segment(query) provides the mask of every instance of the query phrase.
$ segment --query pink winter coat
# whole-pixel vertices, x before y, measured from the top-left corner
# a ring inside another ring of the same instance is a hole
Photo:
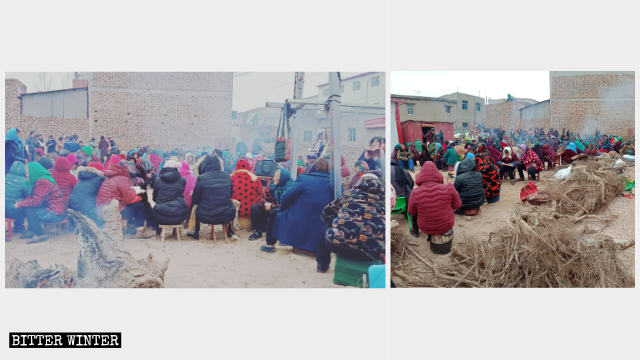
[[[179,171],[182,176],[186,181],[184,193],[184,197],[188,207],[191,207],[192,197],[192,193],[195,186],[196,181],[196,177],[191,174],[189,164],[186,160],[181,162],[181,167]]]

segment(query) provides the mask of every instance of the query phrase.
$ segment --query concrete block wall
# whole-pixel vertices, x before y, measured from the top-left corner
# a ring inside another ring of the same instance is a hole
[[[565,128],[580,133],[593,134],[597,128],[602,133],[611,133],[616,135],[627,136],[630,129],[634,128],[635,116],[635,72],[559,72],[551,71],[550,76],[551,98],[550,97],[551,125],[560,129]]]
[[[5,132],[14,127],[18,127],[25,131],[21,128],[20,115],[20,101],[19,96],[24,93],[26,93],[26,85],[16,79],[5,79]]]

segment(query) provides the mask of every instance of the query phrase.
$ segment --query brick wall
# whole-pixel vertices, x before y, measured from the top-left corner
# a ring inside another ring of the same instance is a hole
[[[528,102],[512,101],[501,102],[503,103],[487,104],[485,107],[485,127],[490,128],[494,128],[513,129],[517,128],[521,125],[520,112],[519,110],[529,104]]]
[[[634,72],[550,72],[551,97],[550,102],[551,125],[560,129],[564,128],[581,133],[592,134],[598,129],[603,133],[612,133],[616,135],[627,136],[629,129],[634,127],[635,115],[635,96],[634,92],[635,76]]]
[[[124,151],[140,145],[146,145],[168,149],[178,147],[191,149],[204,146],[223,148],[231,146],[232,73],[92,73],[89,81],[90,127],[89,132],[97,138],[102,135],[114,137],[120,149]]]
[[[72,119],[53,117],[42,117],[24,116],[24,114],[21,118],[19,127],[25,131],[24,136],[27,136],[29,131],[32,130],[43,135],[46,142],[49,135],[53,135],[57,142],[59,137],[68,136],[74,134],[78,135],[80,140],[83,140],[85,144],[88,144],[89,137],[88,126],[88,119]]]
[[[11,128],[16,126],[20,128],[20,103],[19,96],[24,93],[26,93],[26,87],[23,83],[16,79],[5,79],[5,133]]]

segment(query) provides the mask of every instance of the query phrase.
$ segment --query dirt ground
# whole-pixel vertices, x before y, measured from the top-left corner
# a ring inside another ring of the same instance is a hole
[[[325,273],[317,273],[315,257],[304,255],[294,254],[291,247],[284,246],[278,247],[276,252],[271,254],[260,251],[259,247],[264,244],[264,238],[254,241],[248,241],[249,232],[242,231],[237,234],[240,240],[226,244],[219,229],[216,234],[217,244],[209,239],[209,227],[204,224],[199,241],[188,238],[178,242],[174,236],[166,238],[163,247],[159,236],[149,239],[125,238],[125,250],[130,252],[136,259],[145,258],[150,252],[159,261],[170,258],[169,266],[165,276],[165,286],[176,288],[244,287],[261,288],[293,288],[308,287],[312,288],[343,287],[333,283],[335,254],[332,258],[330,270]],[[11,242],[5,242],[5,255],[6,265],[13,257],[25,261],[36,259],[43,268],[56,263],[62,264],[75,272],[77,267],[78,241],[76,235],[67,234],[56,237],[50,237],[48,241],[36,244],[26,244],[26,240],[14,236]]]
[[[514,207],[521,203],[519,196],[521,188],[527,183],[518,181],[513,186],[508,180],[501,183],[500,199],[497,203],[489,204],[485,203],[481,208],[481,213],[477,216],[471,217],[456,215],[454,229],[454,237],[453,246],[474,237],[488,240],[489,233],[496,228],[504,224],[513,211]],[[634,239],[635,233],[634,200],[619,195],[605,207],[599,210],[595,215],[615,218],[602,230],[603,234],[612,236],[617,243],[627,243]],[[429,248],[426,234],[421,233],[419,239],[412,236],[409,231],[409,227],[406,217],[399,214],[395,214],[390,218],[398,223],[398,227],[392,227],[392,232],[406,238],[413,247],[421,256],[431,259],[436,262],[444,262],[449,261],[449,255],[434,255]],[[630,273],[634,275],[635,257],[635,245],[619,253],[620,257]],[[393,268],[390,276],[396,286],[402,287],[403,280]],[[544,171],[538,185],[542,187],[546,178],[553,177],[555,171]],[[446,171],[441,171],[446,182],[453,184],[453,179],[449,178]],[[419,166],[411,176],[416,176],[420,170]],[[634,174],[634,167],[624,173]]]

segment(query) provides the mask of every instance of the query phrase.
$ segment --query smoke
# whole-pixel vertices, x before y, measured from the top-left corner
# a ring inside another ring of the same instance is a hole
[[[581,132],[582,136],[590,136],[595,134],[596,130],[602,132],[623,132],[626,136],[626,131],[624,121],[628,110],[625,106],[625,103],[631,101],[632,104],[634,100],[634,76],[628,77],[624,77],[620,76],[618,81],[608,87],[600,96],[595,106],[591,107],[585,103],[586,113]],[[632,122],[627,126],[634,126]],[[633,122],[633,113],[630,118]]]

